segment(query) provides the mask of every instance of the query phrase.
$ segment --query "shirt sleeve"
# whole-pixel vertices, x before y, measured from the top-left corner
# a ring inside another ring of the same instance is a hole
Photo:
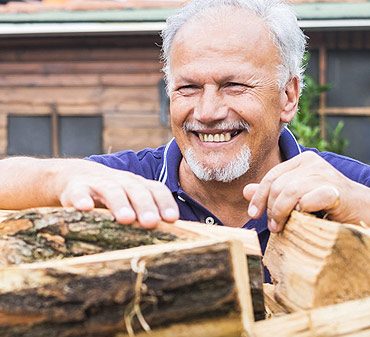
[[[150,149],[144,149],[143,151],[136,152],[129,150],[110,154],[98,155],[92,155],[86,158],[85,159],[99,163],[114,169],[132,172],[132,173],[137,174],[145,178],[155,180],[157,170],[159,165],[161,161],[161,151]]]
[[[344,175],[350,179],[366,186],[370,187],[370,165],[361,162],[351,158],[345,156],[339,155],[329,152],[324,152],[320,155]]]

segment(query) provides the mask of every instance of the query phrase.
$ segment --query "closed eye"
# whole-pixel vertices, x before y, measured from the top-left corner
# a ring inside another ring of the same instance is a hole
[[[185,96],[194,94],[195,93],[200,89],[199,86],[191,84],[187,84],[189,85],[184,85],[177,88],[176,91],[182,95],[186,95]]]
[[[233,82],[229,82],[227,83],[223,86],[228,87],[245,87],[243,88],[251,87],[243,83]]]
[[[237,82],[228,82],[223,86],[226,91],[231,93],[233,94],[237,94],[242,93],[248,89],[253,87],[246,84]]]

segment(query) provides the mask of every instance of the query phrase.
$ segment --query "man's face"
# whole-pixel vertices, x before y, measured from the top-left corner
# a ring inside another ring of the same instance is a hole
[[[225,8],[222,15],[214,10],[208,10],[208,16],[186,23],[176,35],[171,51],[171,59],[170,63],[171,75],[170,103],[172,130],[187,163],[198,177],[205,180],[213,180],[230,181],[244,174],[249,168],[256,169],[259,164],[268,160],[278,148],[278,141],[281,125],[281,112],[282,108],[281,95],[277,85],[280,57],[276,48],[269,36],[269,32],[260,19],[244,10]],[[221,172],[221,178],[213,172]]]

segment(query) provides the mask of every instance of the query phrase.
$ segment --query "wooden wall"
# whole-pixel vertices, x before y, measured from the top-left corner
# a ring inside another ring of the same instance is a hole
[[[123,149],[139,149],[145,147],[155,147],[166,142],[171,136],[169,129],[160,125],[159,118],[159,97],[158,82],[162,77],[159,60],[159,37],[150,35],[124,36],[111,36],[0,38],[0,156],[6,155],[7,147],[7,118],[8,114],[33,115],[42,115],[51,114],[54,106],[59,115],[103,115],[103,152],[116,151]]]
[[[159,116],[160,104],[158,83],[162,77],[159,60],[160,40],[158,35],[118,35],[114,36],[54,37],[0,38],[0,157],[7,155],[7,116],[13,114],[34,116],[52,114],[54,110],[60,115],[101,115],[103,119],[103,152],[112,152],[124,149],[137,150],[146,147],[155,147],[167,142],[171,135],[169,128],[161,125]],[[310,38],[309,43],[310,47],[319,51],[320,83],[326,83],[327,54],[328,49],[369,49],[370,31],[307,32]],[[327,107],[324,93],[320,103],[320,111],[322,115],[334,114],[370,116],[370,107]]]

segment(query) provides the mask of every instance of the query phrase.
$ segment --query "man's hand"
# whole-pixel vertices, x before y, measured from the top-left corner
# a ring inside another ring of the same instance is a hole
[[[72,206],[80,210],[90,210],[95,206],[102,205],[106,206],[113,214],[118,222],[125,224],[129,224],[136,220],[143,226],[149,228],[153,227],[162,219],[169,222],[173,222],[179,218],[179,214],[178,207],[171,193],[165,185],[159,182],[146,179],[142,177],[129,172],[115,170],[108,168],[102,167],[98,172],[89,174],[78,175],[72,178],[67,184],[60,197],[61,204],[64,206]]]
[[[318,155],[311,151],[307,151],[272,168],[258,184],[249,184],[244,188],[243,195],[249,202],[248,215],[253,218],[259,218],[267,208],[268,226],[271,232],[278,232],[282,230],[292,210],[295,209],[308,212],[325,211],[330,219],[342,222],[358,223],[362,220],[366,222],[370,220],[369,207],[370,189],[348,179]]]
[[[105,206],[112,212],[118,222],[128,224],[136,220],[143,226],[149,228],[153,227],[162,219],[169,222],[173,222],[179,218],[179,212],[178,207],[169,189],[162,183],[146,179],[132,173],[113,169],[91,161],[79,159],[39,159],[20,157],[0,160],[0,209],[21,209],[33,207],[52,206],[72,206],[79,210],[90,210],[94,207]]]

